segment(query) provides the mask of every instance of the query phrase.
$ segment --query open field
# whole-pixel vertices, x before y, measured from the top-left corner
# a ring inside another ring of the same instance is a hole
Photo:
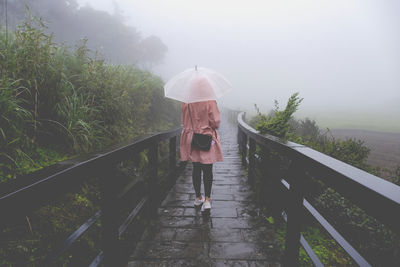
[[[365,145],[371,149],[370,155],[367,162],[373,166],[379,166],[383,168],[388,168],[392,173],[396,167],[400,165],[400,133],[391,133],[372,131],[365,130],[347,129],[331,129],[332,135],[336,138],[344,139],[349,138],[354,138],[363,140],[365,143]],[[385,178],[389,177],[389,173],[385,173]]]

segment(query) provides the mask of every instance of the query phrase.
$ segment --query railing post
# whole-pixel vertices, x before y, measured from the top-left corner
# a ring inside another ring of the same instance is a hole
[[[272,180],[273,182],[273,176],[272,174],[274,166],[271,163],[270,156],[271,158],[271,151],[265,146],[261,146],[260,157],[261,155],[261,162],[260,166],[261,170],[261,175],[260,179],[258,183],[259,186],[255,189],[257,193],[257,199],[261,205],[265,205],[268,209],[273,210],[273,206],[275,202],[273,198],[272,193],[274,190]]]
[[[284,266],[286,267],[299,266],[299,256],[300,242],[301,230],[303,222],[303,191],[302,187],[305,173],[303,168],[298,161],[294,160],[291,165],[289,171],[290,186],[289,191],[289,200],[288,204],[286,236],[285,245]]]
[[[254,179],[255,175],[254,171],[255,165],[255,160],[256,144],[254,139],[250,137],[249,138],[249,156],[248,175],[248,181],[251,186],[255,185],[254,184]]]
[[[103,168],[99,168],[100,178],[100,194],[101,198],[100,203],[101,207],[102,239],[102,247],[104,258],[104,266],[120,266],[121,263],[119,262],[122,257],[119,256],[120,248],[118,227],[118,211],[117,196],[118,184],[115,180],[116,176],[116,165],[109,166],[109,165]]]
[[[170,171],[171,171],[176,168],[176,149],[177,137],[175,136],[169,139],[169,167]]]
[[[242,150],[241,143],[241,133],[242,135],[240,127],[238,125],[237,137],[237,141],[240,154]]]
[[[158,176],[158,143],[155,143],[150,146],[148,155],[149,163],[148,167],[150,168],[149,173],[148,193],[150,198],[150,202],[151,210],[155,209],[159,195]]]
[[[246,159],[247,153],[247,135],[244,133],[242,133],[242,141],[241,139],[242,145],[242,163],[244,167],[247,167],[247,163]]]

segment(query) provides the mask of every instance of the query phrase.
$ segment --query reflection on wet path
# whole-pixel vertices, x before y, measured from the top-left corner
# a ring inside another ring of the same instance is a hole
[[[159,208],[157,216],[148,227],[130,260],[129,266],[280,266],[279,261],[280,256],[273,228],[263,217],[258,215],[247,180],[244,170],[241,166],[236,139],[237,127],[223,120],[220,131],[224,158],[224,162],[216,163],[213,168],[214,176],[211,198],[212,209],[210,215],[203,215],[201,211],[194,208],[193,203],[195,196],[192,183],[191,173],[192,169],[190,163]]]

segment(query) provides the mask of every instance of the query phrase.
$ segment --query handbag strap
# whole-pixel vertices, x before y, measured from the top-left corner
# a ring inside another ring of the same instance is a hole
[[[188,106],[189,114],[190,119],[193,132],[194,132],[193,121],[192,123],[192,118],[190,110],[190,103],[188,103],[187,106]]]

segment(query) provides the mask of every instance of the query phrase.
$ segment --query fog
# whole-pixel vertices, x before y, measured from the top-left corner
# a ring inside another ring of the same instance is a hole
[[[254,104],[258,105],[263,112],[268,112],[276,98],[282,108],[285,102],[292,93],[299,92],[304,99],[296,115],[299,118],[309,117],[316,120],[321,127],[340,128],[360,128],[372,130],[400,131],[400,15],[400,0],[347,0],[325,1],[318,0],[286,1],[249,0],[245,1],[223,0],[204,0],[200,1],[184,0],[77,0],[81,7],[88,5],[93,8],[121,15],[125,24],[133,26],[144,36],[156,35],[167,46],[168,50],[162,63],[148,68],[166,81],[174,75],[194,65],[212,68],[223,74],[233,84],[233,91],[221,99],[219,103],[224,106],[254,112]]]

